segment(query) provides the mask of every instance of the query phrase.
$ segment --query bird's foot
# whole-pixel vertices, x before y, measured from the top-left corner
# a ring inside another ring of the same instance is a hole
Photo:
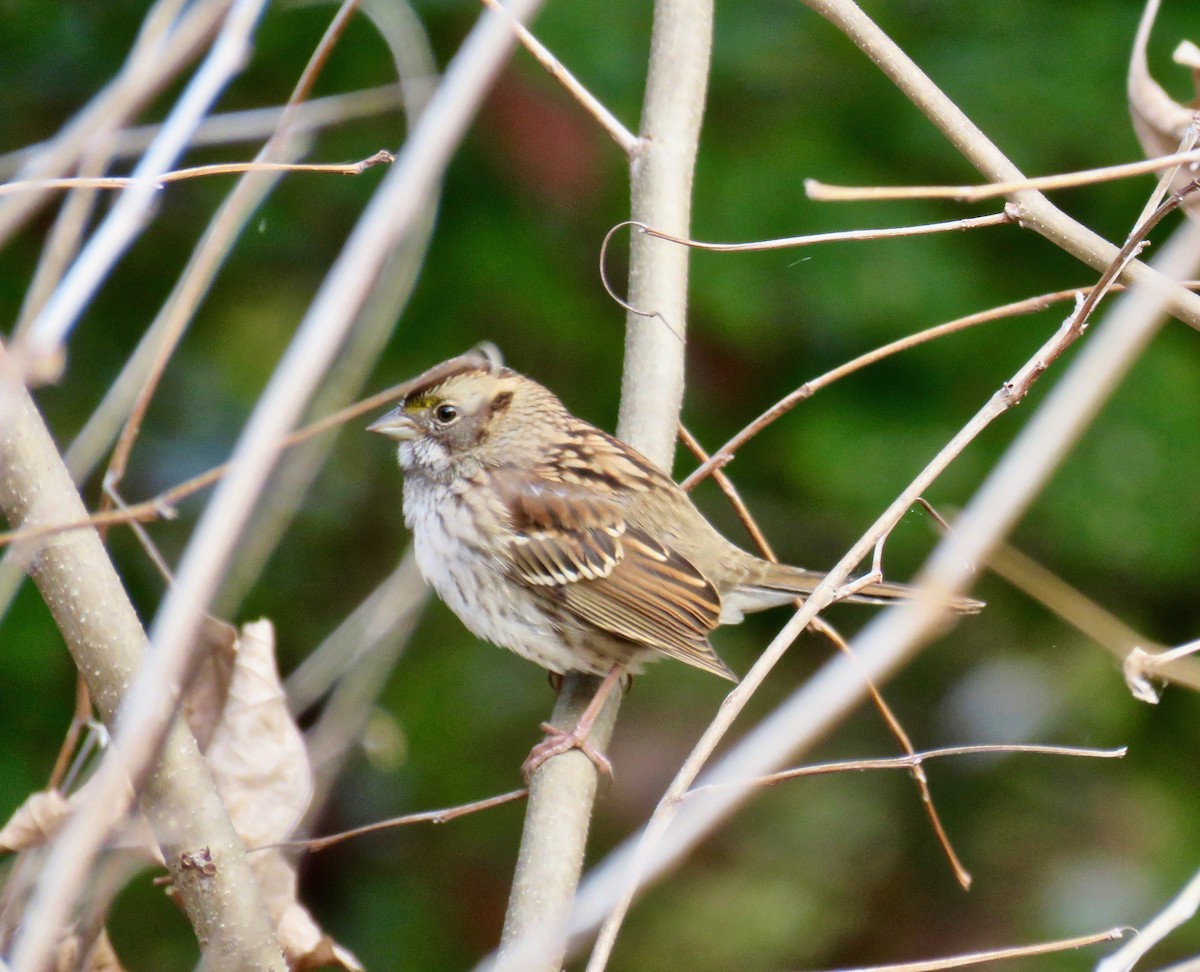
[[[579,749],[595,766],[599,774],[613,778],[611,762],[588,741],[587,737],[590,725],[569,730],[562,730],[548,723],[542,723],[539,729],[546,734],[546,738],[533,747],[521,768],[522,774],[527,783],[546,760],[574,749]]]

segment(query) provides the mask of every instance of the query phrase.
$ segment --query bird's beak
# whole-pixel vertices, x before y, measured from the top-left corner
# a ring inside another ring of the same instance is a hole
[[[417,433],[416,425],[410,416],[400,406],[387,413],[367,426],[367,431],[379,433],[400,441],[406,441],[415,438]]]

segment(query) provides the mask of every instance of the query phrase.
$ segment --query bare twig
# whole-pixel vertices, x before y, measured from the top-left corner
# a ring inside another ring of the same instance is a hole
[[[1051,755],[1078,758],[1097,758],[1102,759],[1123,758],[1127,753],[1127,748],[1104,749],[1036,744],[976,744],[942,747],[890,757],[857,759],[809,765],[777,772],[741,781],[732,780],[695,787],[688,791],[687,798],[721,787],[747,786],[770,786],[795,779],[838,773],[888,769],[912,769],[930,760],[970,755],[1025,754]]]
[[[914,199],[952,199],[963,202],[972,202],[1028,190],[1057,190],[1120,180],[1192,165],[1200,161],[1200,151],[1189,149],[1168,155],[1112,166],[1048,176],[1008,180],[980,185],[880,187],[856,187],[832,185],[813,179],[805,180],[806,194],[812,199],[820,201],[867,201]]]
[[[522,44],[538,61],[579,103],[593,118],[627,156],[632,156],[639,143],[637,137],[631,132],[597,99],[586,89],[556,57],[524,26],[514,21],[513,28]],[[503,6],[496,0],[482,0],[490,9],[504,11]]]
[[[999,213],[935,223],[890,228],[849,230],[739,243],[722,243],[698,241],[674,235],[635,220],[628,220],[617,224],[608,231],[605,238],[606,244],[616,232],[625,227],[633,227],[653,237],[691,248],[712,252],[732,253],[770,251],[831,242],[848,242],[911,237],[1007,225],[1015,222],[1015,217],[1006,210]]]
[[[427,111],[416,125],[395,166],[391,167],[316,297],[245,430],[231,460],[233,468],[205,510],[153,626],[147,663],[139,669],[122,704],[118,745],[106,756],[93,779],[98,806],[118,805],[128,781],[150,763],[171,715],[162,703],[188,666],[193,636],[278,453],[278,446],[336,353],[394,241],[406,232],[422,208],[488,85],[512,47],[511,31],[502,19],[486,14],[458,52]],[[28,918],[43,930],[57,928],[79,886],[59,875],[83,873],[94,857],[103,838],[103,813],[73,816],[62,832],[45,871],[56,879],[39,885],[40,905]],[[536,8],[536,0],[517,0],[509,7],[514,16],[523,17]]]
[[[247,60],[249,42],[266,0],[233,0],[229,13],[208,56],[173,109],[157,140],[147,151],[133,172],[136,182],[123,193],[43,309],[14,346],[13,354],[20,372],[38,381],[50,380],[62,370],[64,341],[78,316],[109,271],[142,228],[143,221],[156,192],[155,181],[181,154],[191,133],[226,84]]]
[[[1127,972],[1156,945],[1174,930],[1193,917],[1200,908],[1200,872],[1197,872],[1171,902],[1119,950],[1098,963],[1095,972]]]
[[[1122,928],[1113,928],[1100,933],[1049,942],[980,951],[940,959],[900,963],[841,970],[841,972],[939,972],[989,962],[1031,957],[1073,950],[1122,938],[1127,930]]]
[[[311,172],[350,175],[358,175],[375,166],[394,162],[394,156],[386,150],[381,150],[366,158],[354,163],[293,163],[271,162],[217,163],[190,167],[165,172],[150,181],[135,176],[125,177],[70,177],[42,180],[17,181],[0,184],[0,195],[22,192],[80,188],[103,189],[125,189],[142,186],[158,190],[171,183],[206,177],[250,173],[286,173]]]
[[[336,834],[296,841],[289,841],[250,849],[249,853],[272,849],[298,849],[315,853],[351,839],[399,827],[422,823],[442,824],[464,816],[490,809],[525,798],[529,791],[523,788],[495,796],[448,808],[411,814],[376,822]]]
[[[398,110],[401,104],[399,84],[387,84],[355,91],[315,98],[300,105],[289,126],[292,134],[301,135],[362,118]],[[276,131],[284,111],[283,105],[210,114],[197,128],[189,141],[190,148],[260,141]],[[162,126],[153,124],[123,128],[117,135],[112,150],[113,158],[124,158],[141,154],[157,136]],[[8,178],[26,162],[46,148],[43,142],[0,155],[0,179]]]

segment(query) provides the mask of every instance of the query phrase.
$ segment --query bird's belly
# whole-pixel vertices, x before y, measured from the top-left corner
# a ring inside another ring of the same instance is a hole
[[[478,511],[472,510],[469,498],[446,490],[440,496],[405,488],[405,516],[413,532],[416,557],[421,574],[472,634],[479,638],[508,649],[552,671],[590,670],[594,667],[580,665],[578,654],[567,645],[544,601],[516,585],[502,573],[508,565],[479,538]],[[602,674],[608,669],[597,664],[594,669]]]

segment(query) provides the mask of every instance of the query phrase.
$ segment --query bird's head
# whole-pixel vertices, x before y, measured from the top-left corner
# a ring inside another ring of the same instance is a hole
[[[564,405],[544,387],[482,354],[472,352],[433,367],[405,385],[403,401],[396,407],[367,428],[399,441],[398,460],[406,475],[418,475],[447,483],[482,468],[538,462],[537,443],[566,416]]]

